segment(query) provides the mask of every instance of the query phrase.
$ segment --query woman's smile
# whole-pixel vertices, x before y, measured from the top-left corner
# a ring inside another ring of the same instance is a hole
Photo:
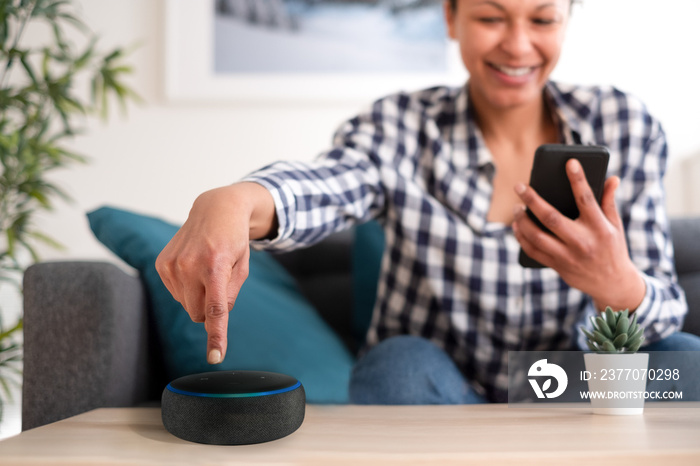
[[[519,85],[527,83],[536,78],[537,73],[541,66],[511,66],[487,62],[488,67],[493,71],[496,78],[500,80],[505,84],[510,85]]]

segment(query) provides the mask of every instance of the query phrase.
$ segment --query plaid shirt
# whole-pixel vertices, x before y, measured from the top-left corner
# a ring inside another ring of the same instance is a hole
[[[251,242],[257,248],[287,250],[317,242],[327,235],[377,217],[387,234],[377,300],[367,340],[368,347],[394,335],[410,334],[427,338],[446,351],[475,389],[494,401],[507,402],[507,351],[582,350],[584,342],[577,328],[596,312],[590,297],[566,284],[553,269],[523,269],[518,262],[519,246],[509,225],[487,222],[494,170],[493,160],[475,121],[465,88],[438,87],[413,93],[398,93],[375,102],[368,111],[344,123],[335,135],[332,148],[312,162],[278,162],[245,178],[263,184],[274,196],[279,224],[278,236],[273,240]],[[662,339],[681,327],[687,308],[684,293],[677,284],[662,185],[667,159],[667,146],[662,128],[638,100],[613,88],[567,86],[548,82],[544,93],[559,123],[562,142],[605,145],[611,154],[607,176],[620,176],[617,200],[627,237],[630,256],[646,280],[646,296],[637,310],[639,324],[646,325],[647,343]]]

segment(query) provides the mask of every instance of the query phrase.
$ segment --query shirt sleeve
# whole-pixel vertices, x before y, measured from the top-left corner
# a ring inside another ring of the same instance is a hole
[[[365,222],[380,215],[384,209],[385,199],[385,190],[381,180],[382,160],[391,156],[391,147],[396,144],[396,119],[388,116],[396,113],[396,105],[388,98],[374,103],[370,110],[344,123],[335,134],[331,149],[321,154],[312,162],[278,162],[250,174],[242,180],[259,183],[270,191],[274,199],[279,228],[275,238],[268,240],[250,241],[255,249],[289,250],[314,244],[328,235],[348,228],[354,224]]]
[[[620,173],[625,201],[619,202],[621,216],[626,230],[629,251],[631,259],[642,273],[646,286],[646,293],[636,312],[639,324],[645,326],[646,343],[651,343],[662,339],[681,329],[687,310],[687,304],[683,290],[678,283],[673,256],[673,248],[665,205],[665,194],[663,183],[667,160],[667,148],[666,137],[660,124],[643,111],[645,127],[642,137],[634,138],[634,126],[630,125],[629,149],[627,163],[623,163]]]

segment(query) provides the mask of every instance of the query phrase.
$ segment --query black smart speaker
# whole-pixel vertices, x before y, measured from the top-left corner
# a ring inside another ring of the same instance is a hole
[[[283,374],[259,371],[217,371],[191,375],[179,378],[167,385],[162,394],[162,420],[165,428],[172,434],[182,439],[198,443],[224,445],[240,445],[266,442],[287,436],[299,428],[304,419],[306,398],[304,389],[300,382],[294,378]]]

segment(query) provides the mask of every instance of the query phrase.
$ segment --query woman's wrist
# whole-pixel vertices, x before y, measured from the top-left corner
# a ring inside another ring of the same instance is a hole
[[[277,219],[274,200],[270,192],[260,184],[252,182],[242,182],[221,188],[227,201],[232,203],[232,206],[236,211],[244,213],[244,217],[248,220],[249,234],[249,239],[253,240],[262,239],[273,237],[277,229]]]
[[[209,217],[222,217],[226,221],[232,221],[248,230],[250,240],[261,239],[273,236],[277,229],[277,221],[274,200],[268,190],[261,185],[250,182],[242,182],[206,191],[195,200],[193,211],[197,211],[200,216]]]
[[[608,289],[606,293],[592,296],[594,304],[597,310],[603,312],[608,305],[616,311],[628,309],[632,312],[636,310],[642,302],[646,294],[646,282],[642,276],[641,272],[630,262],[627,272],[620,274],[621,280],[610,281],[606,283]]]

